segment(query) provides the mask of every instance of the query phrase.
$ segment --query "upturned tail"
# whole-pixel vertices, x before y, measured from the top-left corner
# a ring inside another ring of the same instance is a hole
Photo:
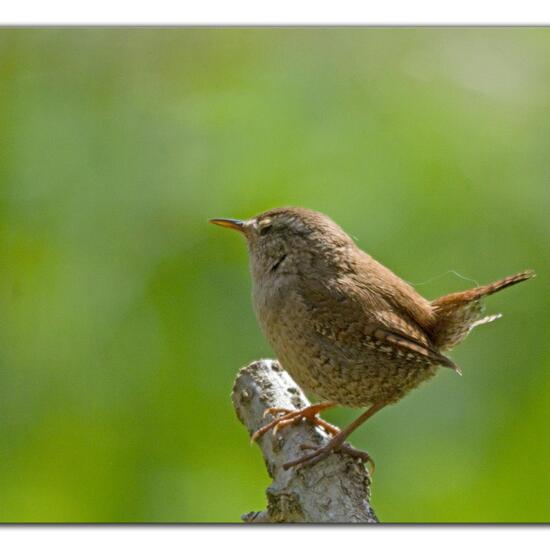
[[[431,305],[436,316],[436,320],[432,329],[432,340],[437,348],[441,350],[448,350],[460,343],[475,326],[493,321],[501,316],[500,314],[483,317],[483,308],[480,302],[481,299],[503,289],[534,277],[536,273],[532,270],[528,270],[506,277],[492,283],[461,292],[452,293],[441,297],[433,301]]]

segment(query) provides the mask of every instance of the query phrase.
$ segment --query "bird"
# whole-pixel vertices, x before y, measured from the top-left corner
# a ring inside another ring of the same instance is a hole
[[[368,452],[356,449],[347,442],[349,435],[382,408],[397,402],[418,385],[434,376],[440,368],[447,368],[461,374],[459,366],[444,353],[461,343],[473,328],[493,321],[501,315],[483,316],[482,300],[487,296],[535,276],[534,270],[527,270],[469,290],[451,293],[431,301],[423,297],[412,286],[357,246],[353,238],[330,218],[320,212],[298,207],[273,208],[249,219],[215,218],[208,220],[213,224],[238,231],[244,236],[247,244],[252,282],[252,301],[260,327],[281,365],[304,391],[322,400],[298,410],[268,408],[264,413],[275,418],[253,434],[252,440],[257,440],[271,430],[275,431],[306,418],[329,433],[329,442],[285,464],[284,469],[314,464],[336,451],[347,453],[375,466]],[[342,430],[320,418],[319,413],[336,406],[367,409]]]

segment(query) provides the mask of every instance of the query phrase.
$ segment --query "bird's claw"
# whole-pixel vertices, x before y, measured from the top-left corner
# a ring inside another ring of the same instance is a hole
[[[277,407],[269,407],[264,410],[262,416],[264,418],[269,415],[288,414],[292,412],[294,412],[290,409]]]
[[[286,470],[292,467],[301,468],[305,466],[312,466],[328,456],[333,452],[341,452],[357,459],[358,458],[365,464],[370,465],[370,475],[374,474],[375,468],[375,464],[368,452],[357,449],[350,444],[346,442],[336,445],[331,445],[332,441],[321,447],[309,443],[305,443],[300,446],[302,450],[313,450],[314,452],[284,464],[283,467]]]
[[[275,416],[274,420],[254,432],[251,437],[251,442],[254,442],[270,430],[275,434],[283,427],[294,424],[303,419],[307,419],[315,425],[321,427],[330,435],[337,435],[339,432],[338,428],[325,421],[318,416],[318,413],[335,405],[331,402],[323,402],[295,410],[277,407],[271,407],[264,410],[263,415],[264,418],[269,415]]]

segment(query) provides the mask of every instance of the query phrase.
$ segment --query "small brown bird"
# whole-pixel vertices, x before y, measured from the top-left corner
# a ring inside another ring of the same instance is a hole
[[[253,303],[261,327],[283,367],[303,389],[325,400],[298,411],[267,409],[267,413],[279,416],[255,433],[252,439],[257,439],[271,429],[278,429],[305,417],[334,435],[328,444],[292,462],[285,464],[285,468],[304,463],[313,464],[336,449],[370,461],[368,453],[358,451],[345,442],[350,433],[381,408],[402,398],[406,393],[434,375],[439,367],[447,367],[461,373],[454,362],[441,353],[460,343],[474,327],[495,320],[500,315],[482,316],[481,299],[502,289],[533,277],[534,271],[525,271],[467,291],[453,293],[431,301],[424,298],[411,286],[359,248],[339,226],[323,214],[302,208],[278,208],[263,213],[247,221],[220,218],[212,219],[211,223],[240,231],[247,239],[253,285]],[[342,431],[318,417],[318,412],[337,405],[369,408]]]

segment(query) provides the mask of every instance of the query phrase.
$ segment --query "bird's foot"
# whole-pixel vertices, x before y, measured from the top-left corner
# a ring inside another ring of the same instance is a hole
[[[302,449],[313,449],[314,452],[304,455],[296,460],[285,463],[283,467],[285,470],[295,466],[301,467],[306,465],[309,466],[314,465],[328,456],[333,452],[341,452],[354,458],[358,458],[364,463],[370,465],[370,474],[374,474],[375,468],[375,464],[369,453],[355,448],[338,435],[322,447],[317,447],[313,445],[306,444],[302,445]]]
[[[335,436],[339,434],[340,430],[335,426],[324,420],[317,415],[321,412],[336,405],[332,402],[322,402],[317,404],[311,405],[298,410],[294,410],[283,408],[269,408],[264,411],[264,417],[268,415],[280,415],[272,421],[255,432],[251,437],[251,441],[254,442],[266,433],[272,429],[274,434],[283,427],[294,424],[305,418],[317,426],[321,427],[330,435]]]

